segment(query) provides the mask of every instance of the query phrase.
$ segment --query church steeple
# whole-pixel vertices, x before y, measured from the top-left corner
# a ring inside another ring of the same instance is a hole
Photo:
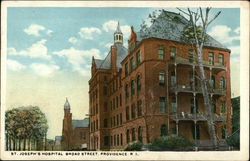
[[[117,43],[121,43],[122,45],[123,41],[123,33],[121,31],[119,21],[118,22],[118,23],[116,31],[114,33],[114,43],[116,44]]]
[[[66,96],[66,101],[64,105],[64,109],[70,109],[70,105]]]

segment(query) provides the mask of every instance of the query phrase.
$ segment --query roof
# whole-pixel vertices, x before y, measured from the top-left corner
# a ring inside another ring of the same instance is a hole
[[[182,34],[182,32],[185,26],[188,25],[189,21],[186,18],[179,14],[172,12],[167,11],[163,11],[162,14],[160,14],[153,24],[149,27],[147,31],[143,31],[137,32],[137,41],[140,41],[147,38],[157,38],[171,40],[181,42],[183,42],[182,38],[181,40]],[[204,42],[204,46],[214,47],[218,48],[227,49],[227,48],[213,38],[207,34],[207,39],[205,43]],[[160,28],[161,30],[158,29]],[[163,20],[164,18],[164,22]]]
[[[62,140],[62,136],[55,136],[55,141],[61,141]]]
[[[119,21],[118,20],[117,30],[116,28],[115,35],[117,33],[122,34],[120,27]]]
[[[72,128],[74,129],[75,128],[88,127],[89,123],[89,118],[86,118],[82,120],[72,120]]]
[[[121,63],[123,59],[127,56],[128,52],[127,48],[124,47],[123,44],[119,43],[115,43],[114,46],[116,46],[117,50],[117,58],[116,62],[118,69],[123,67],[122,66]],[[94,60],[96,64],[97,69],[111,69],[111,52],[110,50],[107,56],[106,56],[104,60],[96,59],[94,59]]]
[[[70,105],[67,98],[66,97],[66,101],[64,105],[64,109],[70,109]]]

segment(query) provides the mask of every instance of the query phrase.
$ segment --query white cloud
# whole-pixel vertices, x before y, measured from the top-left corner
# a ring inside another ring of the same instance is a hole
[[[89,28],[85,27],[87,28],[81,28],[79,32],[80,37],[83,38],[90,40],[94,39],[93,38],[93,35],[94,33],[99,34],[101,34],[101,30],[97,28],[93,27]]]
[[[96,58],[100,58],[100,52],[98,49],[82,50],[74,49],[76,48],[72,47],[68,49],[64,49],[60,51],[56,51],[52,53],[61,57],[65,57],[67,60],[72,66],[73,70],[78,72],[82,74],[83,75],[89,75],[90,73],[89,64],[91,63],[91,59],[93,55]]]
[[[70,37],[68,40],[70,43],[75,44],[78,42],[77,38],[75,37]]]
[[[59,66],[55,65],[46,64],[38,63],[32,63],[30,66],[33,71],[37,74],[41,76],[49,76],[56,71],[60,69]]]
[[[31,24],[29,27],[24,29],[24,32],[28,34],[29,35],[40,36],[40,33],[39,32],[46,29],[44,28],[46,27],[39,25],[35,24]]]
[[[46,33],[48,36],[51,36],[53,32],[52,30],[47,30]]]
[[[103,30],[107,32],[111,31],[115,31],[117,29],[118,21],[112,20],[110,20],[106,22],[103,24]],[[126,39],[130,36],[131,28],[131,27],[127,25],[123,25],[121,26],[120,27],[122,32],[125,39]]]
[[[7,62],[7,68],[13,71],[18,71],[22,70],[26,68],[27,67],[15,60],[8,59]]]
[[[232,43],[232,41],[236,40],[240,40],[240,36],[239,35],[233,36],[230,35],[230,34],[235,32],[229,27],[225,25],[219,25],[212,27],[212,29],[207,33],[210,35],[218,41],[224,44],[228,44]]]
[[[104,31],[108,32],[111,31],[115,31],[117,27],[118,23],[119,22],[114,20],[110,20],[106,22],[103,24],[103,27]]]
[[[46,46],[45,45],[45,44],[47,40],[43,39],[41,40],[36,42],[26,49],[20,51],[16,51],[16,49],[14,48],[8,48],[8,54],[11,55],[15,55],[28,56],[32,58],[37,58],[48,59],[52,58],[47,54],[47,50],[48,50]]]

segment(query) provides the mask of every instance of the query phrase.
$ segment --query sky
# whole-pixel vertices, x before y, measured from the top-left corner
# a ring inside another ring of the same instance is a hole
[[[147,18],[149,14],[158,8],[149,8],[95,7],[88,8],[66,7],[10,7],[7,11],[7,60],[6,109],[30,105],[39,106],[42,111],[46,114],[49,126],[48,137],[51,139],[62,134],[63,106],[67,97],[71,106],[71,111],[74,119],[83,119],[88,112],[88,89],[89,91],[88,82],[90,78],[90,71],[92,56],[103,59],[109,51],[110,47],[113,43],[113,34],[119,20],[124,37],[124,46],[127,46],[127,42],[130,32],[130,26],[134,26],[135,30],[138,31],[141,23]],[[236,8],[225,9],[217,8],[213,8],[212,15],[218,11],[222,11],[218,18],[209,26],[208,33],[228,48],[231,49],[231,79],[232,97],[239,96],[240,44],[240,10]],[[175,8],[164,8],[167,10],[179,13]]]

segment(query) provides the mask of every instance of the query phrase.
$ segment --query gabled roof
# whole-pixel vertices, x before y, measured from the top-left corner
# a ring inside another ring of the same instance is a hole
[[[124,58],[128,55],[128,50],[123,45],[119,43],[115,43],[114,45],[116,46],[117,50],[117,60],[116,62],[118,70],[122,67],[121,63]],[[98,69],[111,69],[111,52],[110,50],[107,56],[106,56],[104,60],[96,59],[94,59],[95,61],[97,68]],[[96,64],[100,64],[101,65],[98,65]]]
[[[84,127],[88,127],[89,123],[89,118],[86,118],[82,120],[72,120],[72,128],[74,129],[75,128]]]
[[[148,31],[144,32],[143,31],[137,32],[137,41],[140,41],[147,38],[158,38],[163,39],[176,41],[180,42],[184,42],[183,41],[181,38],[183,29],[189,22],[186,18],[179,14],[172,12],[167,11],[163,11],[161,15],[159,15],[159,16],[153,24],[149,27]],[[214,47],[218,48],[227,49],[227,48],[213,38],[207,34],[207,39],[205,43],[204,42],[204,46]],[[164,21],[161,20],[162,17],[162,20],[164,16]]]

